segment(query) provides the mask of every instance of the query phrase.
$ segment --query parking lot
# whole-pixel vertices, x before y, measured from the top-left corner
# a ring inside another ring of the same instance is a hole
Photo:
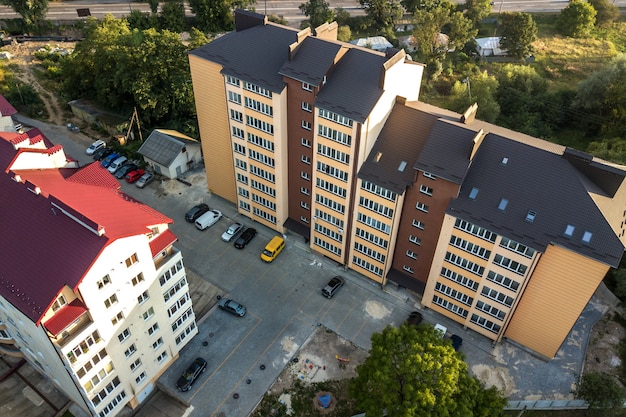
[[[248,312],[243,319],[215,309],[198,319],[199,333],[181,353],[180,358],[159,379],[158,387],[170,397],[169,402],[183,405],[166,412],[167,407],[150,405],[151,398],[137,415],[179,417],[184,409],[187,416],[245,416],[250,413],[286,365],[320,325],[337,333],[359,348],[369,349],[371,333],[380,331],[388,324],[399,325],[419,303],[411,294],[390,286],[383,290],[376,284],[311,251],[299,236],[286,234],[286,248],[272,264],[266,264],[259,259],[264,245],[277,233],[239,214],[233,204],[209,193],[202,170],[185,177],[188,184],[177,181],[155,181],[143,190],[123,181],[122,190],[138,200],[157,209],[174,220],[171,229],[180,238],[176,245],[181,250],[189,274],[202,281],[207,292],[196,295],[205,298],[197,305],[215,305],[215,295],[231,297],[247,307]],[[450,333],[461,334],[464,339],[462,350],[473,373],[488,383],[495,383],[511,400],[548,399],[571,399],[571,390],[580,369],[590,327],[607,309],[602,302],[595,300],[584,312],[556,359],[546,363],[507,341],[495,346],[488,340],[428,310],[423,311],[426,322],[444,324]],[[81,134],[71,135],[62,127],[43,130],[53,142],[62,144],[68,154],[85,163],[93,161],[84,151],[91,141]],[[192,206],[201,202],[222,211],[224,217],[203,232],[184,220],[184,214]],[[257,229],[258,234],[245,249],[239,250],[219,238],[233,220]],[[176,381],[184,369],[199,355],[208,361],[207,370],[187,393],[176,391]],[[319,290],[335,275],[342,275],[347,282],[332,299],[323,298]]]

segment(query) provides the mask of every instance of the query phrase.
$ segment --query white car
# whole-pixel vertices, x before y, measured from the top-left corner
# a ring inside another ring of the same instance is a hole
[[[102,148],[106,146],[106,143],[102,140],[98,140],[94,142],[86,149],[86,154],[88,155],[92,155],[97,151]]]
[[[222,234],[221,239],[226,242],[228,242],[242,230],[243,226],[243,224],[236,222],[229,226],[229,228]]]
[[[196,219],[195,222],[196,227],[200,230],[204,230],[209,227],[216,223],[222,217],[222,213],[218,210],[209,210]]]

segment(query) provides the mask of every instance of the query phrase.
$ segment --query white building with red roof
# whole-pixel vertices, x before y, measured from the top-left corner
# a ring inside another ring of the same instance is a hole
[[[18,112],[8,101],[5,97],[0,94],[0,131],[12,132],[16,132],[16,127],[13,120],[12,116]]]
[[[0,271],[0,353],[23,357],[90,415],[102,417],[115,415],[126,406],[134,408],[153,390],[157,378],[178,356],[179,351],[198,333],[181,253],[174,245],[177,238],[169,229],[170,218],[121,192],[119,183],[97,162],[81,168],[77,161],[66,155],[62,146],[52,144],[37,128],[24,133],[0,132],[0,212],[2,236],[0,248],[3,254],[3,267]]]

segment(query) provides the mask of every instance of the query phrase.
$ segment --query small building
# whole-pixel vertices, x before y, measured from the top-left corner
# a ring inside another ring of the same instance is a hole
[[[121,133],[126,133],[129,123],[129,119],[119,114],[112,113],[101,108],[95,104],[87,100],[81,99],[78,99],[68,102],[74,116],[90,124],[95,124],[112,136],[118,135]]]
[[[507,51],[500,48],[500,37],[488,37],[486,38],[475,38],[476,44],[477,44],[476,49],[480,57],[499,56],[507,56]]]
[[[374,50],[382,52],[386,51],[389,48],[393,48],[393,46],[385,37],[381,36],[376,36],[372,37],[361,38],[350,41],[350,43],[361,47],[365,47]]]
[[[8,102],[4,96],[0,95],[0,132],[15,132],[19,130],[19,126],[16,125],[12,117],[14,115],[17,113],[17,110]]]
[[[141,146],[137,152],[143,156],[145,162],[157,173],[161,174],[171,179],[178,177],[198,164],[202,162],[202,152],[200,143],[196,140],[181,133],[173,130],[155,129],[149,136]]]

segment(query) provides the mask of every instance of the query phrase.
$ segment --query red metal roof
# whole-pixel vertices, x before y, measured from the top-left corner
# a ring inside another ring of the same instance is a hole
[[[0,115],[5,116],[10,116],[17,113],[17,111],[1,94],[0,97]]]
[[[163,232],[156,238],[150,242],[150,247],[153,258],[162,251],[177,240],[177,237],[168,229]]]
[[[49,332],[56,336],[62,332],[66,328],[82,315],[88,311],[85,305],[79,299],[75,299],[70,303],[64,306],[60,309],[49,319],[44,324]]]
[[[3,266],[0,270],[0,294],[37,324],[64,286],[76,289],[104,248],[112,242],[120,238],[148,233],[155,224],[173,223],[170,218],[118,191],[119,183],[97,163],[78,169],[53,169],[8,171],[8,167],[17,152],[10,140],[20,136],[3,132],[0,136],[0,166],[0,228],[2,235],[0,242],[0,251],[3,255]],[[20,182],[13,180],[14,174],[19,174]],[[43,137],[35,140],[49,141]]]

